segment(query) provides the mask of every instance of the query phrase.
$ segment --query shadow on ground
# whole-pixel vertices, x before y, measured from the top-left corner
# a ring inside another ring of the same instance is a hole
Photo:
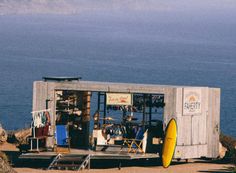
[[[226,167],[223,169],[219,169],[205,170],[201,170],[197,172],[206,173],[232,173],[234,168],[232,167]]]

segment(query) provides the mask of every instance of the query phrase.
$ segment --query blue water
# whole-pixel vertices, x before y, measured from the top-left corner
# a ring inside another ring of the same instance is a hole
[[[221,130],[225,133],[236,137],[236,64],[236,21],[231,18],[227,19],[213,16],[207,18],[203,16],[191,16],[183,14],[175,15],[166,13],[158,14],[110,14],[100,13],[98,14],[64,15],[36,15],[32,16],[12,15],[0,16],[0,122],[7,129],[18,129],[26,126],[31,122],[32,94],[32,83],[36,80],[41,80],[42,76],[82,76],[84,80],[143,83],[205,86],[218,87],[222,88],[221,107]]]

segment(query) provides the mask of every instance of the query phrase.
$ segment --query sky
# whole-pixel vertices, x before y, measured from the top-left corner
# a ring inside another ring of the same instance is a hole
[[[85,12],[98,11],[100,10],[105,11],[115,10],[116,11],[153,11],[160,12],[158,11],[177,12],[202,13],[211,14],[231,13],[236,14],[236,0],[173,0],[112,0],[0,0],[0,14],[4,15],[5,14],[46,14],[50,13],[57,14],[77,14]]]

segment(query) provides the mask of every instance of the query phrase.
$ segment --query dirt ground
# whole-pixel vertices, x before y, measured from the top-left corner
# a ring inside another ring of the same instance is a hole
[[[87,172],[92,173],[110,173],[108,172],[117,173],[141,173],[145,172],[152,173],[203,173],[224,173],[231,172],[230,169],[233,166],[230,164],[224,163],[221,161],[198,160],[192,160],[191,159],[189,163],[183,162],[173,162],[173,163],[169,168],[165,169],[158,162],[157,164],[155,160],[153,161],[146,161],[146,163],[142,162],[141,166],[137,166],[141,163],[137,163],[133,164],[133,161],[130,165],[129,163],[124,163],[123,167],[119,170],[116,165],[111,163],[112,166],[108,166],[105,170],[103,166],[104,162],[96,163],[94,163],[96,168],[98,164],[99,168],[81,171],[85,173]],[[18,166],[13,168],[19,173],[47,173],[45,172],[52,173],[75,173],[76,171],[53,170],[46,170],[42,168],[28,168],[26,166],[18,165]],[[7,153],[11,153],[8,155],[15,155],[14,153],[20,154],[16,151],[18,150],[14,145],[10,144],[0,145],[0,150],[4,151]],[[110,162],[104,164],[106,165],[110,164],[111,161],[107,161],[105,162]],[[32,165],[29,165],[29,167],[32,167]],[[152,162],[151,164],[149,163]],[[28,167],[27,163],[26,164]],[[28,163],[31,164],[33,163]]]
[[[223,163],[223,162],[218,160],[214,161],[210,160],[200,160],[198,159],[194,160],[190,160],[187,164],[184,160],[179,162],[175,161],[174,160],[170,167],[166,169],[161,166],[161,162],[154,159],[152,160],[126,161],[122,165],[121,170],[118,169],[118,167],[117,162],[112,162],[111,160],[107,160],[97,161],[91,163],[91,169],[82,171],[82,172],[95,173],[150,173],[203,173],[226,173],[231,172],[233,165],[227,163]],[[49,170],[44,170],[41,168],[29,168],[21,167],[23,168],[18,167],[14,169],[19,173],[47,173],[45,172],[52,173],[74,173],[77,171],[65,171],[57,170],[59,171],[53,170],[55,171]]]
[[[87,173],[85,172],[94,173],[110,173],[108,172],[117,173],[147,173],[145,172],[152,173],[201,173],[223,173],[232,172],[228,169],[233,166],[229,164],[225,164],[205,163],[185,163],[183,164],[175,165],[168,167],[170,168],[165,169],[160,166],[148,167],[127,167],[121,168],[121,170],[116,169],[118,168],[100,169],[95,169],[85,170],[81,172]],[[46,173],[44,172],[53,173],[75,173],[75,171],[48,171],[40,169],[22,168],[15,168],[15,170],[19,173]]]
[[[12,144],[6,142],[6,143],[0,145],[0,151],[18,151],[18,147],[17,149],[16,145]]]

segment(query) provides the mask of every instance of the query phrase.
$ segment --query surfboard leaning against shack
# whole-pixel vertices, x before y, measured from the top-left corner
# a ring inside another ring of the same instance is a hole
[[[175,150],[176,146],[177,138],[177,125],[176,120],[172,118],[169,122],[166,129],[165,133],[165,137],[162,152],[162,164],[164,168],[168,168],[171,163]]]

